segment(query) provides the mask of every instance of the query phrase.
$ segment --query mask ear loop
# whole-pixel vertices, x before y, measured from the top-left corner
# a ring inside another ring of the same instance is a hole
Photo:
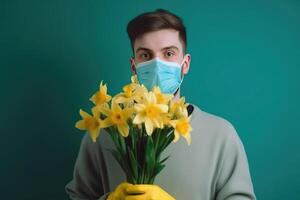
[[[179,86],[173,94],[176,94],[178,91],[179,90],[184,78],[184,77],[183,73],[182,76],[181,80],[179,84]],[[181,74],[182,72],[183,66],[182,65],[184,64],[185,60],[185,55],[183,59],[183,60],[180,66],[181,66]]]

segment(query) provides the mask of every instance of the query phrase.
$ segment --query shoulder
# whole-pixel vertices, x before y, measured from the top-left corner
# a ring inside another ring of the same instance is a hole
[[[247,161],[244,145],[232,122],[224,118],[214,114],[204,111],[196,106],[195,111],[194,121],[192,122],[192,126],[194,126],[196,130],[193,134],[192,137],[196,139],[197,143],[201,143],[206,148],[210,149],[210,151],[216,153],[217,157],[216,158],[221,166],[225,159],[229,164],[227,165],[233,165],[237,159],[243,160]]]
[[[191,119],[191,125],[194,130],[195,128],[196,134],[200,133],[204,134],[206,138],[210,137],[213,140],[218,143],[220,142],[223,143],[239,143],[240,139],[235,127],[234,126],[232,122],[225,118],[209,112],[205,111],[194,104],[192,104],[194,108],[194,111],[192,115],[194,115]]]
[[[83,153],[88,154],[98,154],[102,152],[103,147],[103,143],[105,143],[106,143],[107,139],[108,132],[104,129],[101,129],[99,135],[94,143],[91,137],[88,132],[85,133],[82,138],[80,148]],[[104,142],[103,141],[104,139]]]

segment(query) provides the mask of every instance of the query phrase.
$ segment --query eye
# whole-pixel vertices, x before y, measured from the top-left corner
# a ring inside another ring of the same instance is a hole
[[[175,55],[176,54],[172,51],[168,51],[165,53],[165,57],[171,57]]]
[[[140,58],[144,60],[146,60],[150,58],[150,54],[148,53],[143,53],[139,55]]]

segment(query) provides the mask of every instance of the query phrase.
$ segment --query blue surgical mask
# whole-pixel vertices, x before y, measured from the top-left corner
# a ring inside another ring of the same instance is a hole
[[[139,83],[144,85],[148,90],[151,90],[154,86],[158,86],[163,93],[174,94],[180,86],[183,80],[183,78],[181,78],[181,68],[184,61],[184,59],[180,65],[176,62],[172,62],[164,61],[158,58],[158,57],[151,60],[145,62],[139,63],[136,66],[136,72]]]

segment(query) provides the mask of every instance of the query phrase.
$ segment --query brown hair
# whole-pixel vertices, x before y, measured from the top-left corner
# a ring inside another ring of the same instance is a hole
[[[150,12],[146,12],[139,15],[130,21],[127,26],[127,32],[130,39],[133,52],[134,52],[134,43],[137,38],[148,32],[156,31],[164,29],[168,29],[170,28],[179,31],[179,37],[183,45],[183,52],[185,52],[187,46],[186,35],[186,29],[181,18],[174,14],[166,10],[162,9],[157,9],[157,10]]]

